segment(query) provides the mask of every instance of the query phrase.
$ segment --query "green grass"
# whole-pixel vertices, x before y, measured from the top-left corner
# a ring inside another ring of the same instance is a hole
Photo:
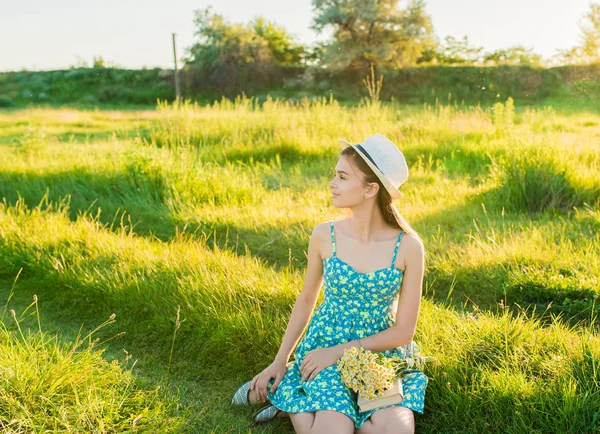
[[[138,361],[130,373],[148,395],[157,384],[166,388],[159,409],[185,421],[186,432],[247,432],[255,429],[249,422],[253,409],[228,407],[233,390],[268,365],[276,353],[303,280],[309,235],[315,224],[348,215],[332,206],[327,189],[339,151],[339,136],[356,142],[376,131],[394,139],[407,158],[411,173],[398,208],[423,237],[427,253],[423,303],[415,339],[425,354],[435,356],[441,364],[429,367],[425,414],[416,416],[418,432],[593,432],[600,427],[598,304],[600,265],[600,151],[597,146],[600,118],[593,110],[514,106],[499,103],[492,107],[431,105],[369,104],[342,106],[332,99],[292,102],[240,99],[203,106],[187,103],[177,106],[161,104],[154,110],[130,111],[53,108],[0,111],[0,293],[7,296],[17,273],[21,273],[8,309],[25,309],[34,293],[39,297],[43,330],[59,330],[64,340],[73,339],[81,324],[98,324],[115,312],[120,335],[106,344],[105,358],[126,349]],[[289,420],[278,420],[256,432],[293,432]],[[105,340],[112,336],[103,328],[95,333]],[[21,327],[38,328],[31,317]],[[117,392],[121,383],[106,386]],[[38,342],[43,348],[58,344]]]
[[[120,335],[101,341],[94,333],[116,322],[114,314],[85,335],[79,331],[72,342],[64,342],[57,334],[52,335],[42,330],[37,295],[33,295],[33,302],[18,315],[14,309],[4,310],[0,327],[0,365],[3,369],[0,397],[0,425],[4,432],[157,432],[180,432],[185,423],[185,418],[180,415],[173,416],[177,403],[177,396],[169,394],[167,387],[145,384],[132,373],[134,363],[130,363],[131,355],[125,350],[121,361],[113,355],[103,358],[106,348],[99,348]],[[37,329],[24,329],[25,322],[32,317],[37,321]]]

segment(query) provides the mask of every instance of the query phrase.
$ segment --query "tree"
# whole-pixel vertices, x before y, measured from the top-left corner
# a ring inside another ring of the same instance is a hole
[[[522,65],[539,66],[542,62],[540,54],[533,53],[532,48],[526,48],[522,46],[515,46],[504,49],[502,49],[487,53],[483,57],[483,64],[502,65]]]
[[[425,12],[425,0],[410,0],[406,9],[402,10],[398,7],[398,0],[312,0],[314,14],[312,28],[319,32],[328,27],[333,27],[334,39],[324,48],[323,59],[328,68],[335,70],[368,68],[372,62],[378,68],[397,68],[416,64],[423,51],[434,44],[432,23],[430,18]]]
[[[588,23],[581,26],[582,34],[582,50],[584,57],[588,63],[596,63],[600,62],[600,4],[591,4],[590,10],[586,16]]]
[[[240,65],[258,62],[271,61],[284,65],[300,64],[305,50],[302,45],[296,44],[285,29],[261,17],[257,17],[247,25],[227,23],[223,16],[212,12],[210,6],[205,9],[195,11],[195,17],[194,21],[197,28],[195,34],[200,40],[188,50],[190,57],[186,60],[191,63],[213,66],[225,61]]]
[[[282,28],[259,17],[247,25],[227,22],[223,16],[212,12],[210,6],[202,10],[195,11],[195,19],[197,42],[187,50],[188,55],[185,61],[185,74],[188,79],[187,85],[195,90],[202,88],[232,94],[237,92],[274,84],[281,81],[281,65],[292,65],[300,62],[304,54],[304,47],[294,43],[290,35]]]
[[[272,60],[273,56],[265,39],[256,35],[252,29],[240,24],[233,24],[227,23],[222,15],[212,13],[210,5],[207,9],[195,11],[194,22],[197,28],[195,34],[200,40],[188,49],[189,56],[185,62],[201,67],[216,67],[223,64],[243,65],[260,62],[268,62]]]
[[[282,27],[278,26],[274,23],[266,20],[262,17],[257,17],[250,23],[255,34],[266,41],[271,52],[276,61],[282,65],[297,65],[303,63],[306,50],[303,45],[297,44],[293,41],[291,35]]]
[[[94,56],[93,59],[93,68],[105,68],[106,66],[105,60],[104,60],[102,56],[97,56],[99,57]]]
[[[480,62],[483,48],[470,45],[467,35],[460,39],[450,36],[446,36],[443,43],[439,44],[432,48],[425,51],[419,61],[419,63],[424,62],[438,64],[461,64],[472,65]]]
[[[122,66],[121,66],[116,63],[112,61],[107,61],[101,56],[93,56],[92,68],[122,68]]]
[[[600,63],[600,4],[596,3],[591,3],[590,9],[584,17],[584,21],[579,23],[581,34],[579,38],[580,44],[570,49],[564,50],[559,50],[556,58],[559,63],[568,64],[583,64]]]

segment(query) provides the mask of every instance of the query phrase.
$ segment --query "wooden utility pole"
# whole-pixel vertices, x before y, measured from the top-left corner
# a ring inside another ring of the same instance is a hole
[[[181,91],[179,75],[178,67],[177,63],[176,40],[176,34],[172,33],[173,52],[174,56],[174,77],[176,97],[176,101],[180,103],[181,97]]]

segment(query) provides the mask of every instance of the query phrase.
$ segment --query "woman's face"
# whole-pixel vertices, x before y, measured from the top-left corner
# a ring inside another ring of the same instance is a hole
[[[350,207],[355,206],[367,199],[365,196],[367,194],[370,199],[374,193],[372,189],[366,188],[361,181],[364,175],[355,165],[351,163],[351,159],[346,156],[341,156],[338,161],[335,167],[335,176],[329,185],[331,189],[333,202],[334,206],[339,207]]]

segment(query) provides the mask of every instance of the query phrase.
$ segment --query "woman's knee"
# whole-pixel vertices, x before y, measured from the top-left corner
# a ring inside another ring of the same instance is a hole
[[[313,425],[315,417],[315,412],[301,412],[297,413],[289,413],[289,416],[295,431],[298,434],[302,434],[309,433]]]
[[[329,410],[325,410],[321,411],[316,411],[315,418],[310,434],[327,434],[336,433],[345,434],[343,433],[353,434],[355,429],[354,421],[348,416],[340,412]]]
[[[295,431],[298,434],[325,434],[338,433],[342,434],[346,433],[351,434],[355,432],[355,428],[354,421],[346,415],[340,412],[329,410],[323,410],[321,411],[311,412],[289,413],[289,416]]]
[[[406,407],[395,406],[393,407],[389,407],[375,411],[370,417],[371,424],[369,427],[370,432],[386,434],[414,434],[415,429],[414,414],[412,410]]]

